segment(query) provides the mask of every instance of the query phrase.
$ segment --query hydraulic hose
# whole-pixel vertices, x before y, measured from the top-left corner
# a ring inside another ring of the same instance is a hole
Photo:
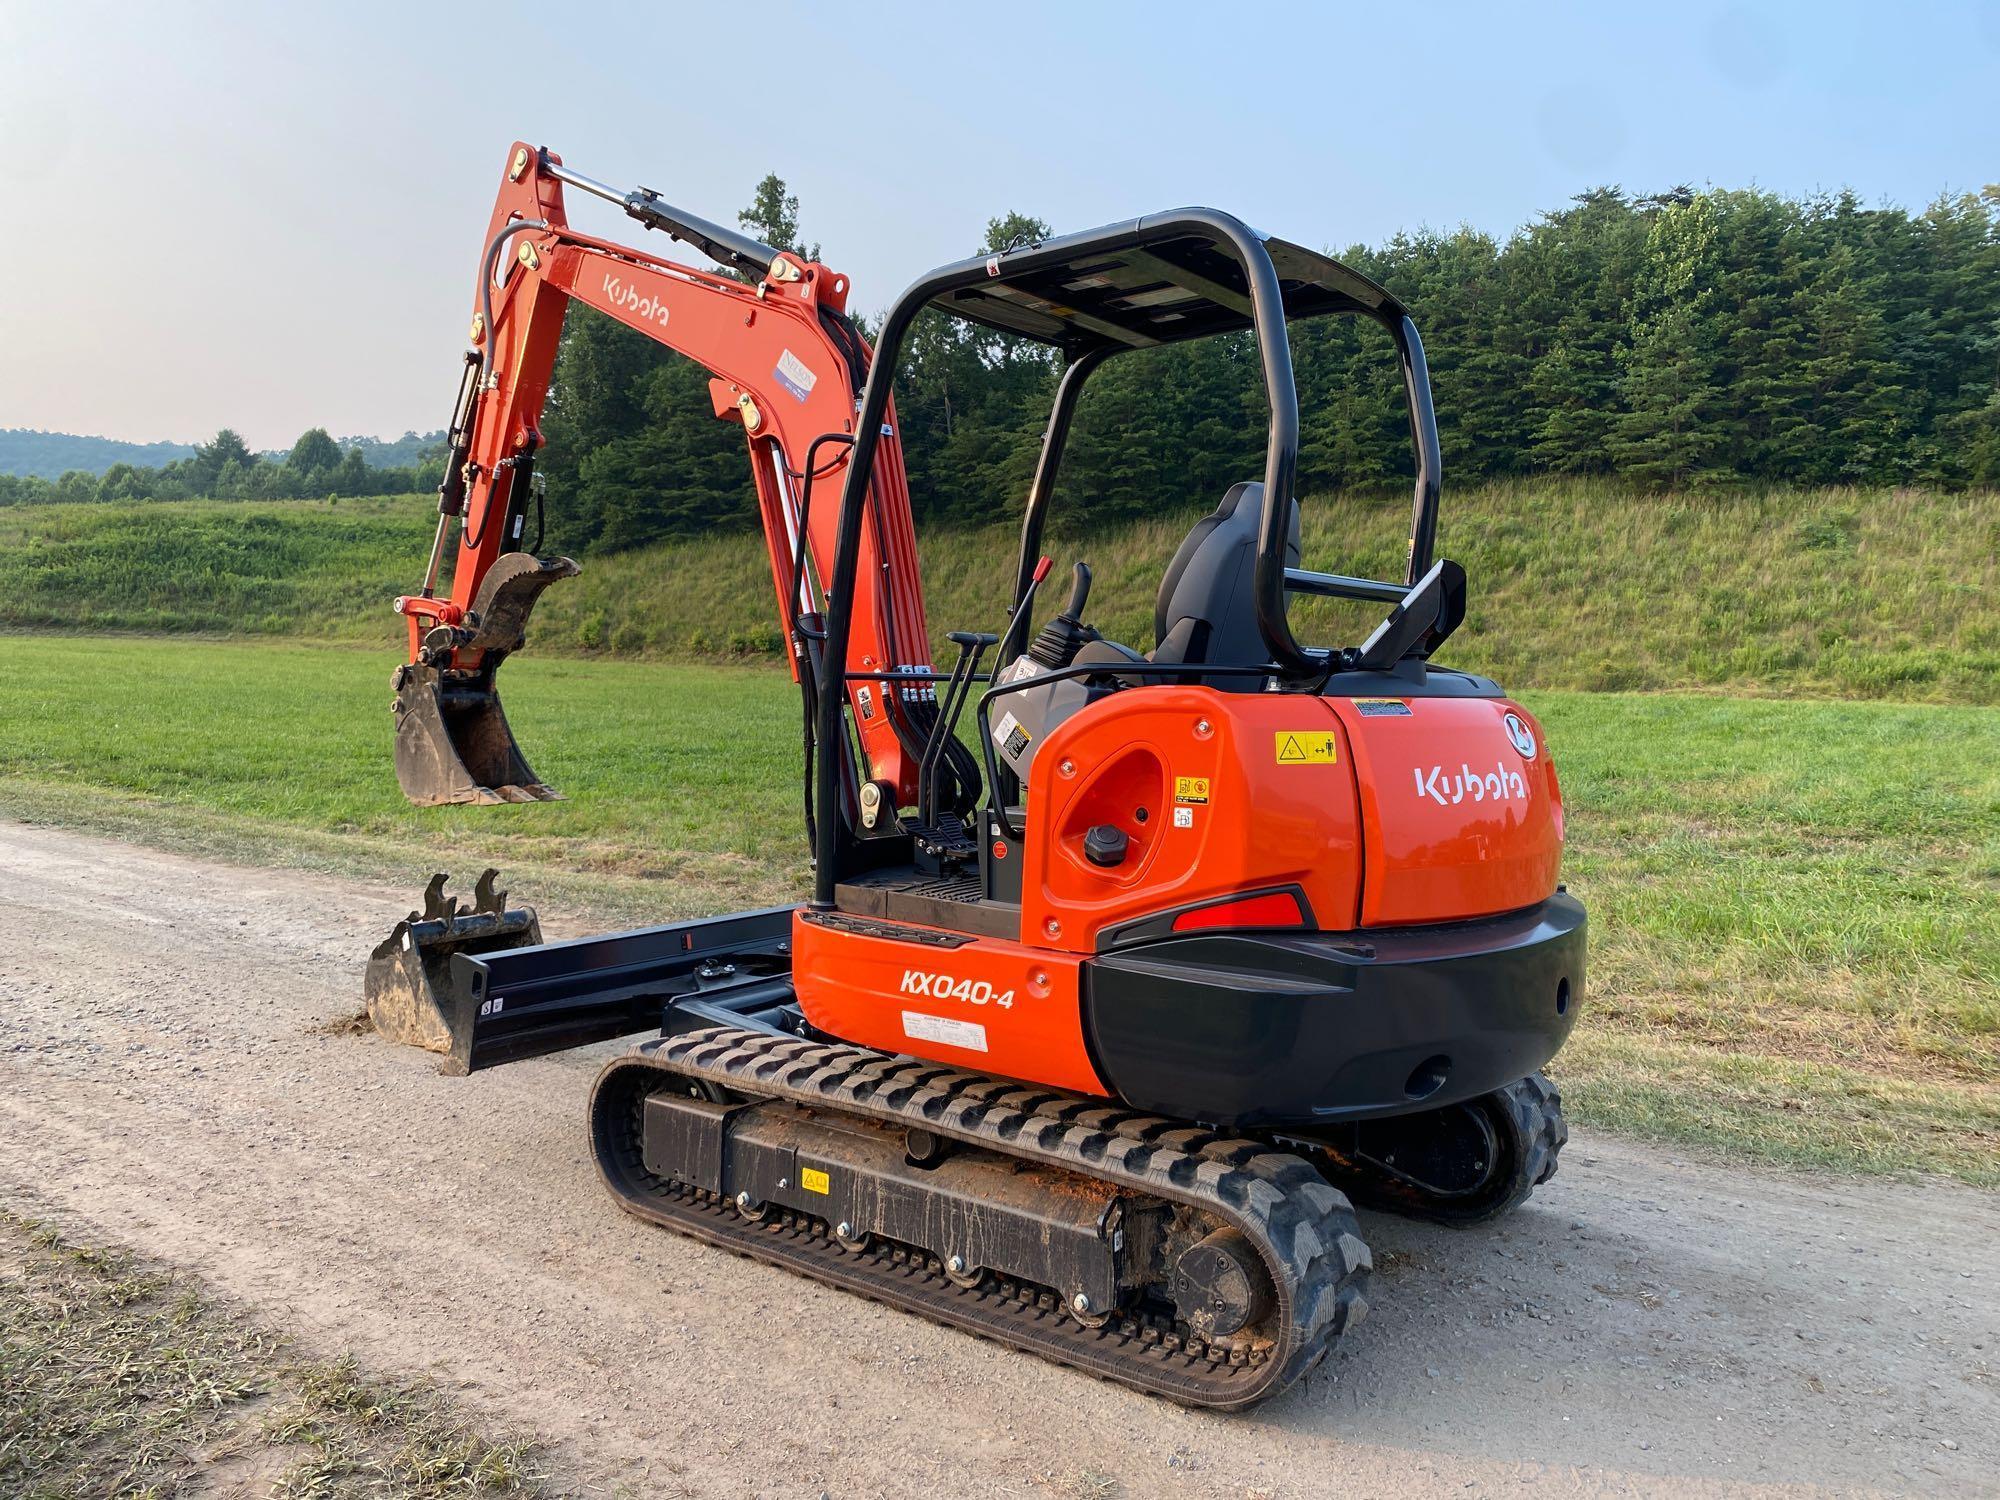
[[[480,388],[484,389],[491,378],[493,348],[498,338],[492,312],[492,293],[497,257],[505,242],[516,234],[528,231],[545,231],[550,227],[546,220],[535,219],[513,220],[494,236],[482,258],[480,279],[481,297],[481,312],[484,334],[481,349]]]

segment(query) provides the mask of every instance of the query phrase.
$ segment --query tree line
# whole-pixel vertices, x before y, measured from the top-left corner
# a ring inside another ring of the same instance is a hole
[[[379,446],[398,451],[421,450],[415,464],[388,466],[370,465],[360,445],[341,448],[324,428],[315,427],[303,433],[288,452],[277,456],[254,453],[236,431],[225,428],[186,457],[156,466],[117,462],[99,474],[73,468],[54,480],[31,475],[0,474],[0,505],[36,502],[130,503],[208,498],[231,499],[286,499],[408,494],[438,486],[446,456],[441,440],[424,447],[411,438]]]
[[[1761,191],[1588,192],[1504,239],[1471,229],[1414,232],[1338,254],[1411,307],[1429,354],[1447,479],[1454,483],[1545,474],[1592,476],[1632,489],[1716,489],[1759,484],[1964,486],[2000,482],[2000,187],[1941,199],[1921,212],[1862,203],[1852,192],[1796,199]],[[721,526],[755,524],[739,429],[711,418],[703,371],[611,320],[579,311],[566,332],[547,420],[552,517],[569,547],[615,549]],[[1118,356],[1090,379],[1065,461],[1060,509],[1085,525],[1216,500],[1231,481],[1260,474],[1266,415],[1254,347],[1247,335]],[[1059,367],[1048,351],[933,315],[912,334],[895,395],[919,519],[983,520],[1016,513],[1031,476]],[[1304,425],[1299,488],[1306,494],[1396,484],[1411,468],[1398,369],[1387,334],[1361,319],[1326,318],[1292,325],[1293,356]],[[799,248],[798,201],[770,176],[739,220],[770,243]],[[1016,212],[988,224],[987,252],[1047,235],[1046,224]]]
[[[1475,230],[1419,231],[1338,253],[1411,307],[1429,354],[1447,480],[1453,483],[1546,474],[1589,476],[1635,490],[1721,489],[1761,484],[1965,486],[2000,483],[2000,187],[1939,199],[1921,212],[1864,204],[1851,192],[1810,197],[1684,188],[1643,196],[1596,188],[1504,239]],[[544,422],[551,543],[569,551],[616,550],[756,521],[740,428],[713,418],[703,369],[611,319],[578,307],[566,327]],[[1253,341],[1241,335],[1115,357],[1090,379],[1065,460],[1059,510],[1072,525],[1111,521],[1214,501],[1232,481],[1261,473],[1266,414]],[[895,388],[901,434],[919,520],[987,520],[1016,513],[1031,476],[1059,368],[1049,350],[930,314],[912,332]],[[1361,319],[1325,318],[1292,325],[1293,358],[1304,425],[1298,483],[1303,494],[1393,486],[1410,471],[1398,368],[1387,334]],[[256,456],[229,430],[180,462],[39,481],[0,476],[0,497],[111,500],[395,493],[435,487],[440,451],[407,468],[373,468],[314,428],[281,460]],[[738,221],[767,242],[815,256],[800,230],[798,198],[770,174]],[[1048,235],[1045,222],[1012,212],[989,222],[983,250],[998,251]]]

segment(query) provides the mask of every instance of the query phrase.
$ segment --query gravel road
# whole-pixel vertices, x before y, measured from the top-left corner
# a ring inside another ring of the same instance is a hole
[[[1364,1214],[1378,1268],[1370,1317],[1308,1382],[1245,1417],[1192,1414],[645,1227],[616,1210],[594,1180],[582,1143],[582,1103],[605,1048],[449,1080],[421,1053],[314,1028],[358,1009],[362,959],[415,894],[294,872],[248,870],[0,820],[0,1196],[191,1270],[327,1352],[351,1351],[379,1369],[435,1374],[489,1425],[550,1440],[562,1487],[597,1494],[1236,1496],[1583,1494],[2000,1493],[2000,1197],[1948,1185],[1897,1185],[1739,1169],[1579,1130],[1555,1181],[1501,1228],[1457,1234]]]

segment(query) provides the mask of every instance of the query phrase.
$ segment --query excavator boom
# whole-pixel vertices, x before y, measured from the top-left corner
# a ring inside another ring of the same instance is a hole
[[[707,368],[715,415],[743,427],[780,617],[792,639],[794,677],[811,676],[824,562],[832,557],[838,518],[833,496],[849,460],[871,350],[845,315],[850,284],[842,273],[673,208],[643,188],[625,194],[568,169],[551,153],[518,142],[511,150],[487,230],[432,554],[421,590],[394,602],[408,624],[408,661],[396,672],[397,770],[405,795],[418,804],[543,800],[557,795],[526,765],[500,706],[494,675],[523,642],[529,614],[543,589],[579,571],[569,558],[537,558],[544,536],[534,467],[563,325],[572,301],[588,305]],[[863,568],[872,585],[858,591],[846,666],[871,677],[848,686],[861,743],[873,776],[914,802],[921,754],[937,715],[911,507],[892,410],[871,459]],[[643,225],[694,245],[748,279],[706,271],[570,228],[565,187],[615,201]]]

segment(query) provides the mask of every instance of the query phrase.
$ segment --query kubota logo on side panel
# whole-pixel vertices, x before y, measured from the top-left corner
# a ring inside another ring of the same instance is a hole
[[[1474,802],[1527,800],[1524,777],[1500,763],[1493,772],[1481,774],[1463,762],[1458,773],[1448,773],[1442,765],[1435,765],[1427,770],[1418,766],[1413,772],[1417,797],[1430,799],[1442,807],[1470,800]]]
[[[1503,728],[1511,744],[1524,759],[1535,759],[1537,752],[1537,744],[1532,731],[1519,715],[1509,712],[1503,718]]]
[[[1003,1008],[1012,1008],[1016,992],[1011,988],[999,992],[990,982],[956,978],[945,974],[912,970],[904,971],[901,982],[901,992],[939,999],[954,1000],[975,1005],[991,1004]]]
[[[607,273],[604,277],[602,290],[611,305],[663,325],[668,323],[670,309],[655,296],[642,294],[635,288],[624,283],[620,278]]]

